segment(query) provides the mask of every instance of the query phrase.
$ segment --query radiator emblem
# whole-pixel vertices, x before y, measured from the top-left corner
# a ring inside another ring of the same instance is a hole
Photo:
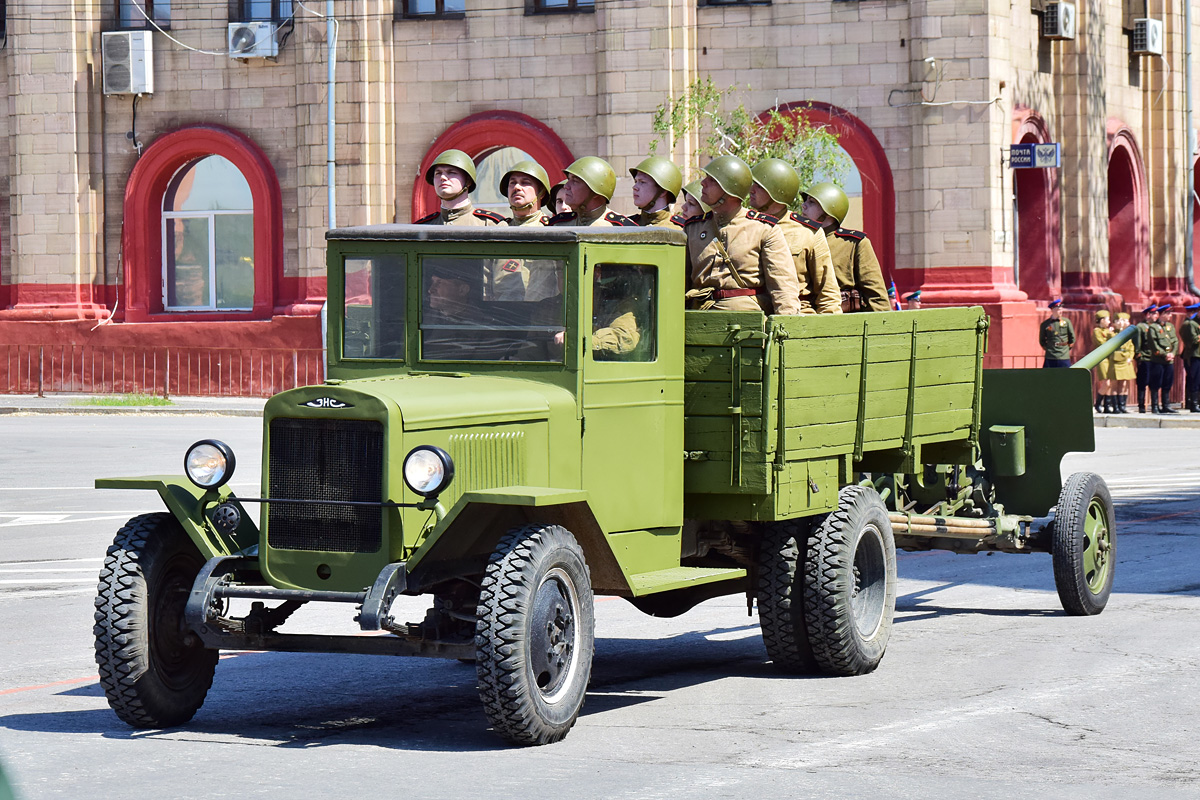
[[[303,406],[313,408],[332,408],[337,409],[354,407],[353,405],[336,399],[331,397],[322,397],[313,399],[301,404]]]

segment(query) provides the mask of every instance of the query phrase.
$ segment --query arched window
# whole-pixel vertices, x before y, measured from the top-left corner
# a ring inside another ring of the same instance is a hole
[[[861,229],[870,239],[886,276],[890,276],[895,263],[895,195],[891,169],[882,146],[870,128],[852,113],[827,103],[812,101],[800,101],[779,106],[781,112],[804,116],[812,124],[825,126],[838,135],[840,145],[850,157],[860,187],[857,204],[853,195],[851,201],[851,214],[855,212],[856,207],[861,208]]]
[[[1119,120],[1109,119],[1108,124],[1108,216],[1109,266],[1107,281],[1098,276],[1113,291],[1122,295],[1125,302],[1135,306],[1151,288],[1149,253],[1149,199],[1144,163],[1140,150],[1131,130]]]
[[[1061,255],[1058,170],[1036,169],[1015,169],[1011,171],[1013,183],[1016,275],[1018,287],[1031,299],[1047,301],[1061,293]],[[1014,119],[1014,143],[1049,143],[1052,138],[1043,118],[1033,109],[1022,109]]]
[[[124,320],[132,322],[206,319],[211,321],[271,318],[279,299],[276,295],[282,283],[283,261],[282,203],[278,181],[269,159],[246,135],[223,127],[204,125],[179,129],[162,136],[148,147],[131,172],[125,193],[123,243],[124,267]]]
[[[524,151],[515,147],[503,147],[487,154],[477,161],[477,189],[470,194],[472,202],[477,208],[484,208],[506,216],[510,213],[507,198],[500,190],[499,179],[517,162],[532,158]]]
[[[195,161],[182,168],[169,183],[163,205],[163,231],[164,307],[168,310],[252,310],[254,295],[254,259],[253,202],[249,185],[236,166],[221,156],[213,155]]]
[[[507,215],[509,206],[499,196],[498,186],[493,186],[509,165],[522,158],[532,158],[546,170],[552,183],[563,179],[562,170],[574,160],[571,152],[553,130],[527,115],[509,111],[490,111],[471,115],[454,124],[441,135],[426,152],[413,183],[411,217],[414,221],[437,210],[439,202],[431,186],[425,182],[424,176],[437,155],[448,149],[459,149],[470,155],[477,165],[478,179],[472,200],[488,198],[487,192],[494,192],[495,211]],[[480,167],[490,173],[486,178]]]

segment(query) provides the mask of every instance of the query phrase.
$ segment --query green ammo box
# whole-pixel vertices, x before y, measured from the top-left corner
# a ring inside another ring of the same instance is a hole
[[[999,476],[1016,477],[1023,475],[1026,471],[1024,426],[994,425],[989,428],[990,443],[995,474]]]

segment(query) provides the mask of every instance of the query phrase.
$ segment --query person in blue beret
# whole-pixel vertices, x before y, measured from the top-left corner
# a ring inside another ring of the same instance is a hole
[[[1166,414],[1177,413],[1169,405],[1169,395],[1174,385],[1175,373],[1175,360],[1179,351],[1180,337],[1169,316],[1172,306],[1168,303],[1158,305],[1159,318],[1165,340],[1164,344],[1167,350],[1167,359],[1163,367],[1159,388],[1160,396],[1160,412]]]
[[[1070,349],[1076,338],[1074,329],[1070,321],[1062,316],[1062,298],[1055,298],[1049,302],[1050,317],[1042,323],[1039,329],[1039,342],[1045,353],[1043,368],[1060,368],[1071,366]]]
[[[1179,328],[1179,335],[1182,346],[1181,355],[1185,372],[1185,400],[1187,411],[1200,414],[1200,319],[1200,302],[1183,307],[1188,315]]]

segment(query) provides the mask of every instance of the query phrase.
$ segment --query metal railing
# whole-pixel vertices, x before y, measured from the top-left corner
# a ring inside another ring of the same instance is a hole
[[[203,396],[268,397],[280,391],[325,380],[322,350],[314,348],[277,349],[195,348],[164,347],[148,348],[96,347],[76,344],[50,345],[0,345],[0,394],[42,394],[49,392],[100,394],[146,394],[167,397],[174,395]]]

